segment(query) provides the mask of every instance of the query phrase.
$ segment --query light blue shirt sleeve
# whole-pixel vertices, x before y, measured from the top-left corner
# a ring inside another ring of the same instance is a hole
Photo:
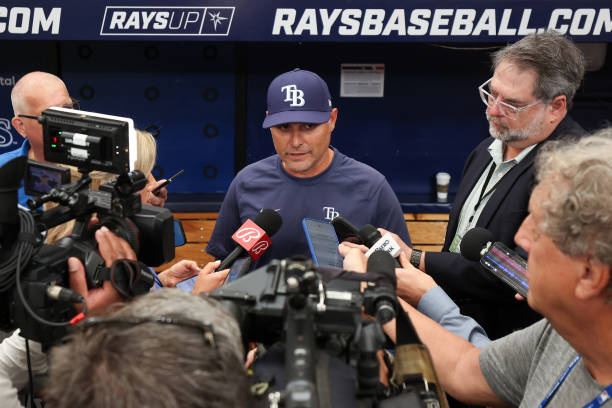
[[[461,314],[459,308],[440,286],[436,286],[425,293],[419,302],[417,308],[420,312],[426,315],[449,331],[467,340],[477,347],[481,347],[491,342],[483,328],[472,318]]]

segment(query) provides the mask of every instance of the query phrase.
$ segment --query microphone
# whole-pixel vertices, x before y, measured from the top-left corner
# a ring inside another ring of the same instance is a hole
[[[248,253],[252,259],[257,260],[265,251],[270,246],[271,242],[269,237],[275,234],[280,228],[282,224],[282,219],[278,213],[271,209],[264,209],[256,216],[254,222],[249,219],[232,235],[232,238],[238,245],[221,263],[217,270],[223,270],[228,268],[240,257]]]
[[[379,272],[387,277],[391,284],[391,290],[383,286],[377,287],[376,294],[372,300],[375,312],[376,319],[380,324],[384,324],[394,319],[396,315],[395,302],[395,290],[397,283],[395,272],[395,260],[387,251],[374,251],[368,259],[366,272]],[[367,305],[365,309],[370,309]]]
[[[527,263],[519,254],[509,248],[501,242],[494,242],[494,237],[492,233],[484,228],[476,227],[466,232],[461,242],[460,247],[461,254],[468,260],[477,261],[487,270],[492,273],[524,297],[526,297],[529,287],[526,277]]]
[[[330,222],[334,228],[337,237],[340,242],[347,240],[347,238],[359,238],[359,229],[347,220],[340,216],[338,216],[334,218]]]
[[[388,252],[394,260],[396,268],[401,266],[397,258],[399,255],[401,250],[400,246],[392,237],[390,233],[388,233],[383,237],[379,231],[373,226],[369,224],[365,224],[358,232],[360,238],[365,245],[371,249],[364,255],[369,258],[372,254],[374,252],[378,250]]]

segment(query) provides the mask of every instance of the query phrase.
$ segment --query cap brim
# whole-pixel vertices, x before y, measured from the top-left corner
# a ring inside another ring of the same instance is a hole
[[[262,127],[266,129],[275,126],[288,123],[312,123],[319,124],[327,122],[330,119],[331,113],[330,111],[285,111],[267,115],[263,122]]]

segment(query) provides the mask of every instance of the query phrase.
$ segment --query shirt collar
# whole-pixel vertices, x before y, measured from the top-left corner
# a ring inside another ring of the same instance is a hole
[[[492,158],[494,163],[498,166],[503,163],[503,153],[504,151],[503,142],[497,139],[493,139],[495,140],[489,145],[488,150]],[[517,164],[537,146],[537,142],[536,144],[531,145],[521,151],[517,156],[512,159],[506,161],[505,163],[512,163]]]

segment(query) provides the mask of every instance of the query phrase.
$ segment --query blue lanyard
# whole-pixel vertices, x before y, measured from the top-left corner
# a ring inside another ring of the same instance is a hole
[[[550,401],[550,400],[565,380],[571,371],[575,366],[581,358],[581,355],[577,355],[575,359],[573,360],[565,371],[559,378],[555,383],[544,399],[539,405],[538,408],[542,408],[546,406]],[[610,384],[596,397],[590,402],[582,408],[597,408],[601,406],[611,399],[610,394],[612,394],[612,384]]]
[[[612,384],[610,384],[594,399],[583,408],[597,408],[603,405],[609,400],[611,399],[610,393],[611,395],[612,393]]]

